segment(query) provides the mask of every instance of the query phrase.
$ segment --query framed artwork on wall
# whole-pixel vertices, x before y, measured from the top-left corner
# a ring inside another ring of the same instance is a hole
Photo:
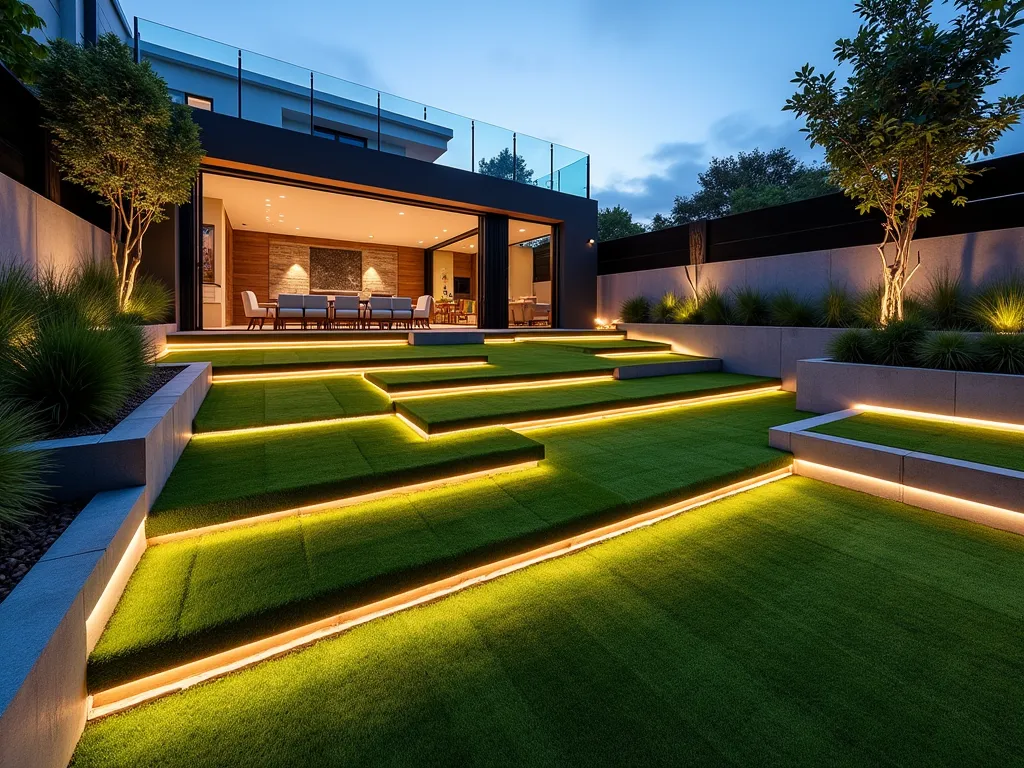
[[[215,225],[211,224],[203,224],[201,228],[201,244],[203,279],[203,283],[215,283],[215,262],[216,258],[215,249]]]

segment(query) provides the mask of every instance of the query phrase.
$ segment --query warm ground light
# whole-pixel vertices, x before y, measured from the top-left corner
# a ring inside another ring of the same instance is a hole
[[[991,765],[1012,761],[1024,745],[1013,691],[1024,665],[1016,638],[1024,609],[1024,562],[1019,538],[800,478],[789,477],[364,626],[290,654],[89,724],[74,765],[218,765],[429,764],[759,763],[854,764],[982,759]],[[772,379],[702,372],[616,382],[613,367],[690,359],[656,345],[639,345],[645,357],[607,357],[637,348],[635,342],[594,340],[461,346],[174,352],[173,361],[215,359],[215,374],[301,367],[303,378],[240,382],[217,380],[196,420],[197,437],[185,451],[146,525],[154,538],[89,662],[89,687],[93,693],[249,643],[646,511],[790,465],[791,456],[768,447],[769,428],[806,417]],[[897,444],[972,445],[974,459],[1007,466],[1014,449],[998,433],[866,414],[827,426],[860,439]],[[485,357],[477,366],[317,376],[317,366],[404,366],[419,359]],[[483,468],[513,470],[422,490],[406,488]],[[583,418],[579,422],[522,431],[517,425],[539,415]],[[669,410],[594,419],[609,410],[644,403]],[[394,412],[424,426],[459,430],[425,439]],[[350,496],[390,489],[383,497],[348,505]],[[482,391],[435,391],[486,383]],[[300,516],[297,507],[308,503],[324,507]]]

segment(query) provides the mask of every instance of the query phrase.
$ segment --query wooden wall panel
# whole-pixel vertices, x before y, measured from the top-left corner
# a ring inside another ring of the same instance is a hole
[[[233,324],[234,310],[233,289],[233,231],[231,223],[225,209],[225,223],[226,227],[225,236],[225,268],[224,273],[225,323],[228,327]]]
[[[240,324],[245,322],[241,294],[245,290],[250,290],[255,293],[258,301],[266,301],[270,300],[268,284],[269,246],[269,234],[237,230],[233,234],[233,266],[231,279],[232,289],[231,303],[232,315]]]
[[[476,269],[477,255],[474,253],[465,253],[453,252],[453,272],[455,277],[466,277],[470,278],[470,298],[476,300]]]
[[[231,264],[226,288],[231,294],[228,323],[245,324],[244,313],[241,298],[241,290],[253,290],[259,301],[269,301],[269,255],[271,239],[312,246],[358,249],[393,249],[398,251],[398,291],[400,295],[412,298],[414,302],[424,291],[424,253],[423,249],[375,243],[366,243],[236,230],[232,232],[229,227],[228,235],[229,239],[228,251]]]

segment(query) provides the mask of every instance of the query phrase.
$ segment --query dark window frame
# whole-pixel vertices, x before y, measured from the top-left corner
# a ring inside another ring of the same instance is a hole
[[[322,138],[357,147],[366,148],[368,145],[367,138],[347,133],[325,126],[313,125],[313,135]]]
[[[185,92],[183,93],[184,104],[192,108],[213,112],[214,110],[214,102],[213,98]],[[192,99],[208,103],[208,107],[190,103],[191,98]]]

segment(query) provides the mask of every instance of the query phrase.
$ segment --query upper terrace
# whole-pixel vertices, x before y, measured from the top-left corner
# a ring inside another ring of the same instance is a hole
[[[194,107],[309,134],[329,140],[493,176],[581,197],[590,197],[589,154],[403,98],[136,17],[134,34],[136,57],[148,59],[167,82],[175,97]]]

